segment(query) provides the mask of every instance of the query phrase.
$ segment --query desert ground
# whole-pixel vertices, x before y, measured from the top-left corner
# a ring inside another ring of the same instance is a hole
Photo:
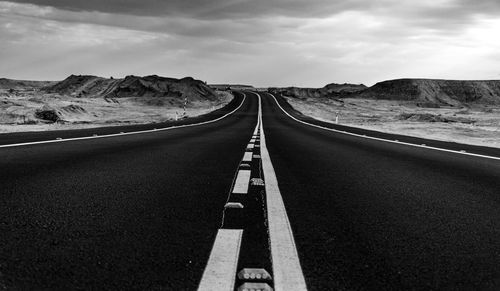
[[[495,147],[500,147],[500,107],[495,105],[477,104],[472,104],[465,107],[442,106],[438,108],[430,108],[420,107],[415,101],[387,100],[378,100],[362,98],[344,98],[340,99],[328,98],[297,98],[285,97],[288,102],[297,110],[304,114],[324,121],[335,122],[338,113],[339,119],[339,124],[385,132],[468,144]]]
[[[91,76],[72,76],[60,82],[41,82],[19,81],[4,79],[0,87],[0,133],[56,130],[151,123],[158,123],[183,118],[198,116],[223,107],[233,99],[233,95],[228,91],[211,89],[200,81],[189,79],[178,80],[152,76],[142,78],[138,77],[128,77],[123,80],[107,79]]]
[[[164,103],[166,99],[137,97],[123,98],[110,100],[95,98],[76,98],[65,96],[54,96],[49,94],[41,96],[35,96],[27,97],[23,95],[16,97],[0,97],[0,133],[31,131],[38,131],[85,128],[107,126],[152,123],[158,123],[181,118],[198,116],[222,107],[231,101],[233,97],[228,91],[217,91],[220,100],[208,102],[189,101],[184,112],[182,106],[173,105],[167,106],[159,106],[157,102]],[[35,111],[43,107],[58,108],[64,120],[60,122],[48,123],[33,118]]]

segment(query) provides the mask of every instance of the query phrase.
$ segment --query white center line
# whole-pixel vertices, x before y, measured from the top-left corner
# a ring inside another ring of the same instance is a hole
[[[243,230],[227,229],[219,229],[209,259],[198,288],[199,291],[225,290],[230,291],[234,290],[235,276],[237,269],[237,265]]]
[[[270,242],[274,281],[274,290],[278,291],[299,290],[307,290],[292,231],[281,194],[278,185],[276,175],[266,145],[262,119],[262,106],[260,94],[255,93],[259,99],[259,111],[262,167],[265,181],[267,212]]]

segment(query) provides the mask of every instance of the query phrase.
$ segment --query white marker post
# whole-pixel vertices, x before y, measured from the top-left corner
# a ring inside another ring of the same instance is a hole
[[[182,115],[186,116],[186,107],[188,102],[188,98],[186,96],[183,106],[184,114]]]

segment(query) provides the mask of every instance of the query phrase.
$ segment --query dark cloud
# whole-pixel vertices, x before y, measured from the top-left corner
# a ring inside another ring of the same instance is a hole
[[[497,0],[457,0],[455,8],[459,9],[463,11],[467,11],[476,13],[489,14],[496,14],[500,13],[500,2]]]
[[[260,15],[277,15],[297,17],[323,17],[341,11],[353,9],[363,9],[371,5],[362,0],[351,0],[343,1],[321,0],[304,1],[300,0],[191,0],[143,0],[139,1],[135,0],[87,0],[83,1],[61,0],[13,0],[12,2],[49,6],[65,10],[80,11],[93,11],[144,16],[167,16],[171,15],[185,17],[212,19],[219,18],[232,18],[236,17],[249,18],[257,17]]]
[[[429,1],[426,5],[418,2],[410,3],[404,1],[386,0],[346,0],[342,1],[328,0],[209,0],[96,0],[75,1],[71,0],[13,0],[13,2],[50,6],[65,10],[82,11],[93,11],[145,16],[167,16],[172,15],[184,17],[213,19],[218,18],[232,18],[236,17],[251,18],[261,15],[277,15],[297,17],[323,17],[349,10],[384,10],[400,6],[414,8],[416,4],[420,4],[421,8],[414,11],[420,15],[425,15],[429,17],[440,17],[448,19],[466,17],[471,14],[484,14],[488,15],[500,13],[500,0],[459,0],[449,1],[443,5],[438,2]]]
[[[150,31],[165,31],[193,37],[219,36],[224,35],[229,37],[247,32],[247,25],[241,22],[246,19],[262,21],[267,18],[285,17],[302,19],[311,18],[326,18],[348,11],[364,12],[382,19],[388,24],[379,32],[384,33],[392,33],[396,36],[412,29],[428,29],[438,34],[459,34],[470,24],[475,22],[481,17],[498,17],[500,13],[500,0],[434,0],[411,1],[389,0],[218,0],[88,0],[83,1],[61,0],[13,0],[13,2],[50,6],[65,11],[84,12],[102,12],[111,15],[124,15],[146,17],[151,17],[150,22],[143,19],[127,20],[98,18],[91,16],[87,19],[81,19],[87,15],[77,16],[73,19],[58,19],[58,20],[104,24]],[[267,30],[272,30],[276,27],[272,22],[261,24],[255,22],[253,36],[268,35]],[[238,22],[232,23],[227,23],[223,20],[233,20]],[[390,26],[405,26],[397,29]],[[209,24],[205,21],[218,21]],[[293,23],[290,29],[296,29]],[[286,29],[280,26],[280,30]]]
[[[494,0],[483,0],[479,1],[475,0],[451,0],[440,5],[424,5],[416,8],[410,6],[403,14],[408,24],[427,28],[435,30],[442,30],[448,33],[452,32],[468,25],[482,18],[497,17],[500,15],[500,1]]]

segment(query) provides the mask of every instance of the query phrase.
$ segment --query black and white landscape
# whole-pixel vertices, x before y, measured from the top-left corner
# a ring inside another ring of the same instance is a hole
[[[495,36],[500,28],[500,4],[494,1],[443,0],[435,1],[290,1],[278,0],[152,1],[113,0],[105,1],[25,0],[0,2],[0,290],[490,290],[500,289],[500,43]]]

